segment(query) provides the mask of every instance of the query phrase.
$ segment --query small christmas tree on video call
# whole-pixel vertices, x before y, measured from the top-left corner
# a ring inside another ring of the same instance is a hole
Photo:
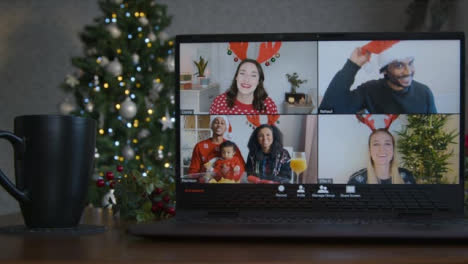
[[[175,214],[174,190],[175,191],[173,170],[175,137],[173,128],[174,118],[174,68],[173,41],[164,30],[169,26],[171,19],[167,14],[166,6],[158,4],[152,0],[103,0],[98,3],[103,14],[94,20],[94,24],[86,26],[80,36],[84,46],[85,56],[72,58],[72,63],[77,69],[77,73],[68,75],[61,87],[70,95],[59,105],[61,113],[93,118],[98,124],[95,158],[95,172],[89,190],[89,201],[95,206],[114,206],[114,212],[119,212],[121,217],[144,221],[169,217]]]
[[[449,158],[453,155],[453,146],[449,145],[455,144],[455,140],[458,135],[455,131],[447,132],[445,127],[450,117],[449,115],[408,115],[408,125],[398,133],[399,137],[398,145],[398,149],[402,156],[403,166],[411,171],[414,175],[417,183],[427,184],[450,183],[456,182],[446,182],[444,175],[449,172]]]

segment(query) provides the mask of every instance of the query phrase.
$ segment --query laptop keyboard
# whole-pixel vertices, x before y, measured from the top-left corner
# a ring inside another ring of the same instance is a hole
[[[343,224],[354,225],[385,224],[392,226],[398,225],[411,226],[438,226],[458,224],[464,226],[468,225],[468,221],[461,219],[444,219],[430,217],[435,212],[448,212],[450,208],[447,204],[433,200],[426,190],[417,190],[403,191],[395,190],[368,191],[360,198],[319,198],[315,199],[311,197],[305,198],[291,198],[279,200],[271,199],[261,199],[262,195],[243,196],[243,198],[236,197],[236,193],[226,193],[218,196],[213,200],[201,201],[196,205],[214,214],[198,218],[188,218],[178,217],[177,222],[185,223],[214,224],[316,224]],[[244,211],[256,212],[256,215],[269,215],[270,217],[247,216],[231,212]],[[297,212],[306,213],[315,213],[312,217],[296,216]],[[272,213],[278,211],[282,211],[281,216],[271,217]],[[323,217],[319,215],[321,211],[326,212]],[[413,213],[421,213],[415,217]],[[352,217],[357,213],[362,215]],[[223,210],[229,214],[222,214]],[[292,212],[285,215],[285,211]],[[410,220],[404,216],[411,216]],[[263,197],[269,197],[266,193]],[[402,217],[394,217],[398,215]]]
[[[386,210],[411,211],[417,210],[426,211],[440,211],[444,212],[450,209],[448,205],[442,202],[433,200],[429,194],[424,190],[415,189],[410,191],[393,190],[373,191],[367,192],[362,198],[311,198],[313,197],[304,198],[272,199],[263,199],[258,197],[270,197],[271,194],[260,195],[257,193],[251,196],[238,196],[234,193],[226,193],[218,195],[213,199],[205,200],[192,201],[194,207],[210,209],[227,207],[233,209],[239,208],[292,209],[317,210],[361,211]]]

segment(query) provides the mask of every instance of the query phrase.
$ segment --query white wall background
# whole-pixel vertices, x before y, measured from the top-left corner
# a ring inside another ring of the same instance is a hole
[[[318,178],[332,178],[334,183],[346,183],[354,172],[367,167],[368,155],[368,138],[371,132],[370,128],[359,122],[354,115],[320,115],[318,123],[319,129],[318,147],[319,167]],[[451,170],[446,176],[447,180],[453,181],[458,175],[459,162],[458,161],[459,148],[458,137],[455,145],[451,146],[454,152],[452,157],[449,161]],[[407,117],[401,114],[392,124],[389,130],[393,135],[398,146],[398,137],[396,131],[401,131],[402,127],[407,124]],[[459,129],[459,115],[451,115],[451,116],[445,128],[447,132]],[[383,126],[377,124],[383,124],[384,115],[373,115],[373,117],[379,121],[376,125],[376,129]]]
[[[460,50],[458,41],[436,40],[431,41],[407,41],[414,43],[414,48],[411,52],[414,56],[415,73],[414,80],[422,83],[428,86],[432,91],[438,113],[459,113],[460,81]],[[341,69],[356,47],[360,47],[370,41],[328,41],[326,42],[319,42],[319,94],[322,97],[335,74]],[[366,63],[358,72],[355,78],[355,81],[351,88],[352,90],[361,84],[370,80],[383,78],[383,74],[380,74],[376,55],[372,55],[370,62]]]
[[[285,93],[290,92],[290,85],[285,75],[287,73],[291,74],[297,72],[299,79],[308,81],[301,85],[297,92],[308,94],[314,98],[314,103],[317,95],[317,42],[283,42],[279,51],[280,55],[274,63],[270,62],[270,66],[266,66],[262,62],[262,67],[265,77],[264,86],[268,94],[275,102],[278,108],[279,113],[283,113],[282,104],[284,101]],[[230,55],[226,54],[230,43],[197,43],[195,44],[187,44],[181,45],[181,55],[180,60],[181,72],[188,72],[194,74],[197,70],[193,61],[198,61],[199,57],[201,56],[208,60],[207,74],[211,81],[220,84],[220,92],[224,93],[230,86],[234,77],[235,72],[240,62],[234,62],[235,54]],[[258,54],[258,50],[259,42],[249,42],[248,57],[256,59]]]

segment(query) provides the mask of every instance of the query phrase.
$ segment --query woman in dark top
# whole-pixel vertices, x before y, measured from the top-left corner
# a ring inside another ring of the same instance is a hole
[[[348,182],[348,184],[412,184],[416,183],[411,172],[403,168],[399,168],[396,157],[395,141],[393,135],[385,129],[378,129],[373,131],[369,137],[368,143],[369,149],[369,160],[367,169],[362,169],[352,174]]]
[[[290,182],[291,178],[290,157],[288,151],[283,148],[282,137],[281,131],[275,126],[265,124],[256,128],[251,135],[248,144],[249,151],[247,159],[246,170],[249,175],[255,175],[261,179],[274,181],[284,183]]]

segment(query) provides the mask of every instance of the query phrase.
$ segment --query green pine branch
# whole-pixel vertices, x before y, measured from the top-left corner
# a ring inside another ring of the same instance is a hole
[[[399,132],[397,132],[399,136],[398,149],[402,156],[402,163],[404,167],[412,171],[418,183],[429,183],[433,184],[442,183],[446,183],[444,176],[450,171],[448,161],[453,153],[453,149],[458,133],[455,131],[446,132],[445,127],[449,117],[448,115],[408,115],[408,125]]]

